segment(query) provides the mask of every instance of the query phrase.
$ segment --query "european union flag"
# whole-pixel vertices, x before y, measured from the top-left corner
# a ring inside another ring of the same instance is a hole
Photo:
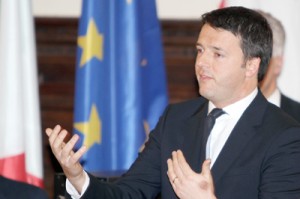
[[[81,136],[80,144],[86,145],[88,149],[82,160],[85,169],[89,172],[126,170],[136,158],[149,132],[156,124],[160,115],[168,102],[166,83],[166,78],[161,40],[160,27],[156,12],[155,0],[84,0],[79,28],[76,75],[75,107],[74,122],[74,131]]]

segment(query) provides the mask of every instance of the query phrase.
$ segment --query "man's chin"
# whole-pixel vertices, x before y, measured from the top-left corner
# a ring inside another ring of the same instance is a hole
[[[212,96],[211,90],[203,89],[199,89],[199,94],[203,97],[207,99],[210,99]]]

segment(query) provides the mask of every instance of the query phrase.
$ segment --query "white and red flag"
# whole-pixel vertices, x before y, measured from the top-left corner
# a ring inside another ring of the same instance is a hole
[[[300,22],[299,24],[300,14],[299,10],[300,8],[300,0],[284,0],[286,1],[278,0],[220,0],[219,7],[238,6],[242,6],[253,9],[259,9],[269,13],[281,21],[285,29],[286,35],[286,41],[284,57],[284,65],[278,82],[280,90],[285,94],[290,97],[300,102],[300,80],[299,76],[300,72],[299,59],[300,31]]]
[[[43,188],[42,136],[40,116],[36,55],[33,19],[30,0],[1,0],[0,7],[0,102],[0,174],[8,178],[29,183]]]

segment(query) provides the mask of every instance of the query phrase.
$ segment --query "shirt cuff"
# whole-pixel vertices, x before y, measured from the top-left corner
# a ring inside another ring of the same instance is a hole
[[[79,194],[77,190],[75,188],[70,182],[67,178],[66,180],[66,189],[67,193],[71,196],[72,199],[80,199],[83,195],[87,189],[88,186],[90,182],[90,179],[87,173],[84,170],[85,178],[86,176],[85,180],[86,179],[84,184],[82,188],[81,194]]]

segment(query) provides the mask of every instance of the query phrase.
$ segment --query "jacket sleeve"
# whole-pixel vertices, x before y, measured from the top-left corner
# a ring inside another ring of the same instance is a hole
[[[161,189],[161,141],[162,131],[165,116],[162,116],[160,120],[154,130],[149,134],[149,139],[146,143],[144,150],[140,153],[139,153],[138,157],[128,171],[119,179],[113,183],[109,183],[98,180],[96,177],[89,174],[90,178],[90,183],[87,189],[82,198],[85,199],[101,198],[114,199],[125,199],[140,198],[147,199],[154,198],[160,193]],[[67,198],[71,198],[68,195]],[[165,115],[167,111],[165,111]]]
[[[280,134],[273,143],[267,152],[266,157],[262,165],[261,172],[262,172],[261,179],[261,185],[259,188],[259,198],[263,199],[268,198],[278,198],[293,199],[300,198],[300,128],[294,127],[288,129],[283,133]]]

